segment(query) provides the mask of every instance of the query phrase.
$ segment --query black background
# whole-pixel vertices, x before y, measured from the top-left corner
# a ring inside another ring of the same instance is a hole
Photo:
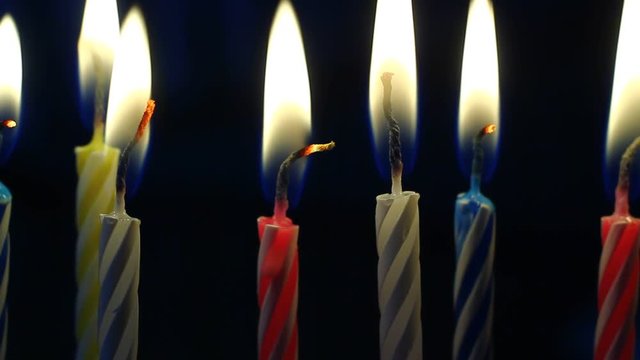
[[[256,296],[257,216],[271,214],[272,201],[262,196],[260,158],[265,57],[270,24],[277,5],[276,0],[140,0],[148,26],[153,70],[153,95],[158,104],[152,127],[152,143],[139,192],[127,202],[128,212],[142,220],[142,238],[140,359],[186,358],[256,359],[257,300]],[[613,211],[602,180],[602,161],[622,0],[495,0],[495,10],[500,70],[501,102],[501,152],[493,179],[482,189],[496,203],[498,217],[496,265],[495,356],[500,359],[544,358],[585,359],[591,356],[596,315],[597,266],[600,252],[599,217]],[[336,140],[336,150],[309,160],[303,194],[289,214],[300,227],[300,357],[304,359],[376,359],[378,355],[378,322],[374,220],[375,195],[389,191],[389,178],[380,176],[373,159],[368,114],[368,83],[375,1],[349,0],[293,1],[302,27],[311,87],[314,141]],[[72,358],[74,351],[73,319],[75,226],[74,213],[76,177],[73,147],[87,143],[91,134],[82,127],[79,109],[76,44],[81,24],[84,1],[6,0],[0,10],[13,12],[20,32],[24,61],[22,133],[14,153],[0,175],[14,195],[11,235],[9,358]],[[452,294],[454,265],[453,208],[456,193],[467,190],[468,181],[457,168],[455,138],[461,62],[468,3],[461,0],[413,1],[419,88],[419,147],[414,171],[404,177],[405,188],[420,192],[424,355],[432,359],[450,358],[453,329]],[[134,2],[119,0],[121,21]]]

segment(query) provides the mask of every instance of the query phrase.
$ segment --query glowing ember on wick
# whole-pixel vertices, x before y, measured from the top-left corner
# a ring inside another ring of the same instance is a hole
[[[143,136],[155,109],[155,100],[148,100],[146,109],[139,124],[134,137],[128,144],[122,152],[120,158],[118,166],[116,184],[117,199],[116,210],[119,211],[124,211],[124,195],[126,191],[126,174],[127,172],[130,154],[133,149]]]
[[[330,143],[322,144],[311,144],[290,154],[282,163],[279,170],[277,179],[274,214],[274,218],[281,219],[286,218],[286,212],[288,205],[287,191],[290,177],[289,172],[290,166],[297,160],[317,152],[329,151],[335,147],[335,142],[331,141]]]
[[[391,101],[391,95],[392,87],[391,82],[393,73],[386,72],[380,77],[383,84],[383,111],[388,124],[389,138],[389,159],[391,167],[392,177],[392,194],[402,194],[402,186],[401,181],[403,166],[401,153],[400,132],[398,121],[393,117]]]
[[[1,125],[6,128],[14,128],[17,126],[17,122],[15,120],[10,119],[2,121]]]
[[[483,138],[487,135],[494,133],[496,130],[496,124],[491,124],[482,128],[474,138],[473,143],[473,154],[474,154],[472,166],[472,178],[475,177],[481,178],[483,166],[484,157],[484,153],[483,149],[481,145]]]

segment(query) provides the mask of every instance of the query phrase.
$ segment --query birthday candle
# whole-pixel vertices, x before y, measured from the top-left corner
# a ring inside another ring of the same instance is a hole
[[[0,110],[4,115],[13,118],[0,121],[0,148],[6,151],[11,149],[11,144],[2,147],[3,139],[9,138],[5,131],[16,127],[20,117],[20,102],[22,91],[22,56],[20,40],[16,25],[11,15],[5,14],[0,22],[0,71]],[[8,289],[10,274],[10,242],[9,229],[12,205],[12,195],[9,189],[0,182],[0,359],[6,359],[8,343],[8,323],[9,319],[8,302]]]
[[[494,291],[493,280],[493,269],[495,246],[495,209],[493,203],[480,192],[483,151],[480,145],[481,139],[486,135],[495,131],[495,125],[490,125],[483,128],[474,139],[474,155],[471,179],[471,187],[469,192],[458,195],[455,208],[455,225],[456,267],[454,289],[455,328],[453,346],[453,359],[484,359],[490,357],[492,332]]]
[[[116,1],[110,0],[86,0],[81,33],[78,42],[78,60],[82,92],[83,96],[93,94],[94,98],[94,126],[92,139],[88,144],[75,149],[78,179],[76,195],[76,223],[77,231],[75,271],[77,287],[77,294],[75,307],[76,359],[88,359],[93,360],[98,358],[97,318],[99,289],[98,266],[98,252],[100,233],[99,215],[110,211],[114,208],[115,194],[115,180],[119,150],[104,143],[104,127],[106,97],[113,60],[113,48],[117,39],[119,27]]]
[[[392,172],[392,193],[379,195],[376,199],[377,204],[375,214],[377,251],[379,256],[378,267],[378,299],[381,316],[379,325],[380,355],[381,359],[422,359],[421,294],[420,245],[418,199],[420,194],[409,191],[402,191],[401,180],[403,166],[401,155],[399,126],[392,114],[391,101],[391,73],[384,73],[381,78],[384,87],[383,104],[384,113],[389,125],[389,156]]]
[[[150,99],[144,114],[134,138],[123,151],[119,162],[117,178],[115,211],[101,216],[101,231],[99,257],[100,296],[98,312],[99,326],[98,335],[100,354],[100,359],[136,359],[138,348],[138,330],[139,312],[138,295],[140,264],[140,220],[129,216],[125,211],[124,200],[126,189],[125,179],[131,151],[142,137],[154,111],[155,103]]]
[[[327,144],[312,144],[292,153],[282,164],[278,173],[274,213],[272,217],[258,217],[258,229],[260,240],[260,246],[258,258],[258,300],[261,311],[259,319],[258,334],[259,360],[277,359],[294,360],[298,358],[298,335],[297,316],[298,294],[298,256],[297,245],[299,229],[286,215],[288,204],[287,191],[289,180],[289,169],[295,160],[317,152],[330,150],[336,145],[332,142]]]
[[[594,359],[618,359],[625,360],[634,358],[636,330],[635,325],[638,297],[640,262],[639,254],[640,248],[640,219],[630,216],[628,200],[630,167],[634,156],[640,146],[640,136],[626,150],[621,158],[614,213],[601,219],[601,236],[603,249],[600,260],[598,282],[598,315],[596,327]]]

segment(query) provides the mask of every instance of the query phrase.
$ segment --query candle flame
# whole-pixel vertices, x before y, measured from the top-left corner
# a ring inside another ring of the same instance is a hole
[[[266,61],[264,93],[264,112],[262,158],[262,169],[266,194],[269,199],[273,197],[277,173],[281,162],[292,152],[303,147],[308,141],[308,137],[311,130],[311,105],[309,80],[302,37],[296,15],[293,7],[289,1],[285,0],[280,2],[275,14],[269,38]],[[293,169],[292,184],[300,183],[304,169],[304,161]],[[295,196],[301,190],[294,186],[289,192]]]
[[[605,178],[607,185],[607,190],[611,193],[616,183],[618,173],[619,161],[627,146],[633,142],[634,138],[640,135],[640,84],[640,49],[637,45],[637,40],[640,36],[640,0],[625,0],[620,24],[610,109],[606,142],[605,169]],[[632,169],[637,168],[637,164],[636,160]],[[638,192],[632,187],[633,193]]]
[[[499,135],[498,125],[500,120],[499,70],[493,8],[490,0],[472,0],[469,9],[465,38],[462,67],[458,127],[458,145],[461,167],[464,173],[469,174],[473,157],[473,139],[487,123],[492,123],[490,131]],[[485,159],[482,173],[486,176],[490,176],[495,166],[499,136],[494,136],[484,140],[482,144]]]
[[[87,0],[85,4],[84,12],[81,31],[77,46],[78,48],[79,73],[81,89],[83,98],[89,98],[93,96],[97,79],[100,78],[107,83],[111,75],[115,47],[117,43],[119,34],[119,22],[117,4],[116,0]]]
[[[391,96],[394,117],[398,122],[401,137],[403,162],[405,171],[410,171],[413,162],[416,144],[417,112],[417,77],[414,28],[412,7],[411,0],[379,0],[377,4],[373,38],[369,88],[369,106],[372,131],[378,162],[378,166],[384,176],[388,176],[388,139],[387,122],[383,109],[383,84],[380,80],[384,73],[393,74],[393,90]]]
[[[107,144],[123,150],[134,136],[140,121],[140,116],[144,113],[151,91],[151,63],[146,29],[141,11],[134,6],[125,19],[116,50],[110,87],[105,136]],[[145,131],[138,144],[131,154],[131,170],[141,167],[149,141],[149,131]]]
[[[19,34],[15,23],[11,15],[6,14],[0,22],[0,118],[11,119],[3,121],[3,126],[8,128],[15,127],[20,119],[20,113],[22,89],[22,55]],[[18,134],[18,131],[10,131],[1,133],[2,139],[0,154],[0,163],[6,161],[9,157],[15,145]]]

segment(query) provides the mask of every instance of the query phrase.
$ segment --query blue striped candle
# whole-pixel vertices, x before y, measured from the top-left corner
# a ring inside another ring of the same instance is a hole
[[[8,313],[7,308],[7,297],[9,277],[10,251],[9,226],[12,203],[12,196],[8,188],[0,182],[0,212],[1,216],[0,229],[0,276],[1,280],[0,285],[0,330],[1,334],[0,341],[0,359],[6,359],[7,343]]]
[[[472,176],[471,188],[469,192],[458,195],[455,208],[455,223],[456,267],[454,289],[455,328],[453,345],[453,359],[485,359],[490,357],[493,319],[494,285],[494,279],[493,269],[495,246],[495,208],[491,201],[480,193],[480,176]]]

